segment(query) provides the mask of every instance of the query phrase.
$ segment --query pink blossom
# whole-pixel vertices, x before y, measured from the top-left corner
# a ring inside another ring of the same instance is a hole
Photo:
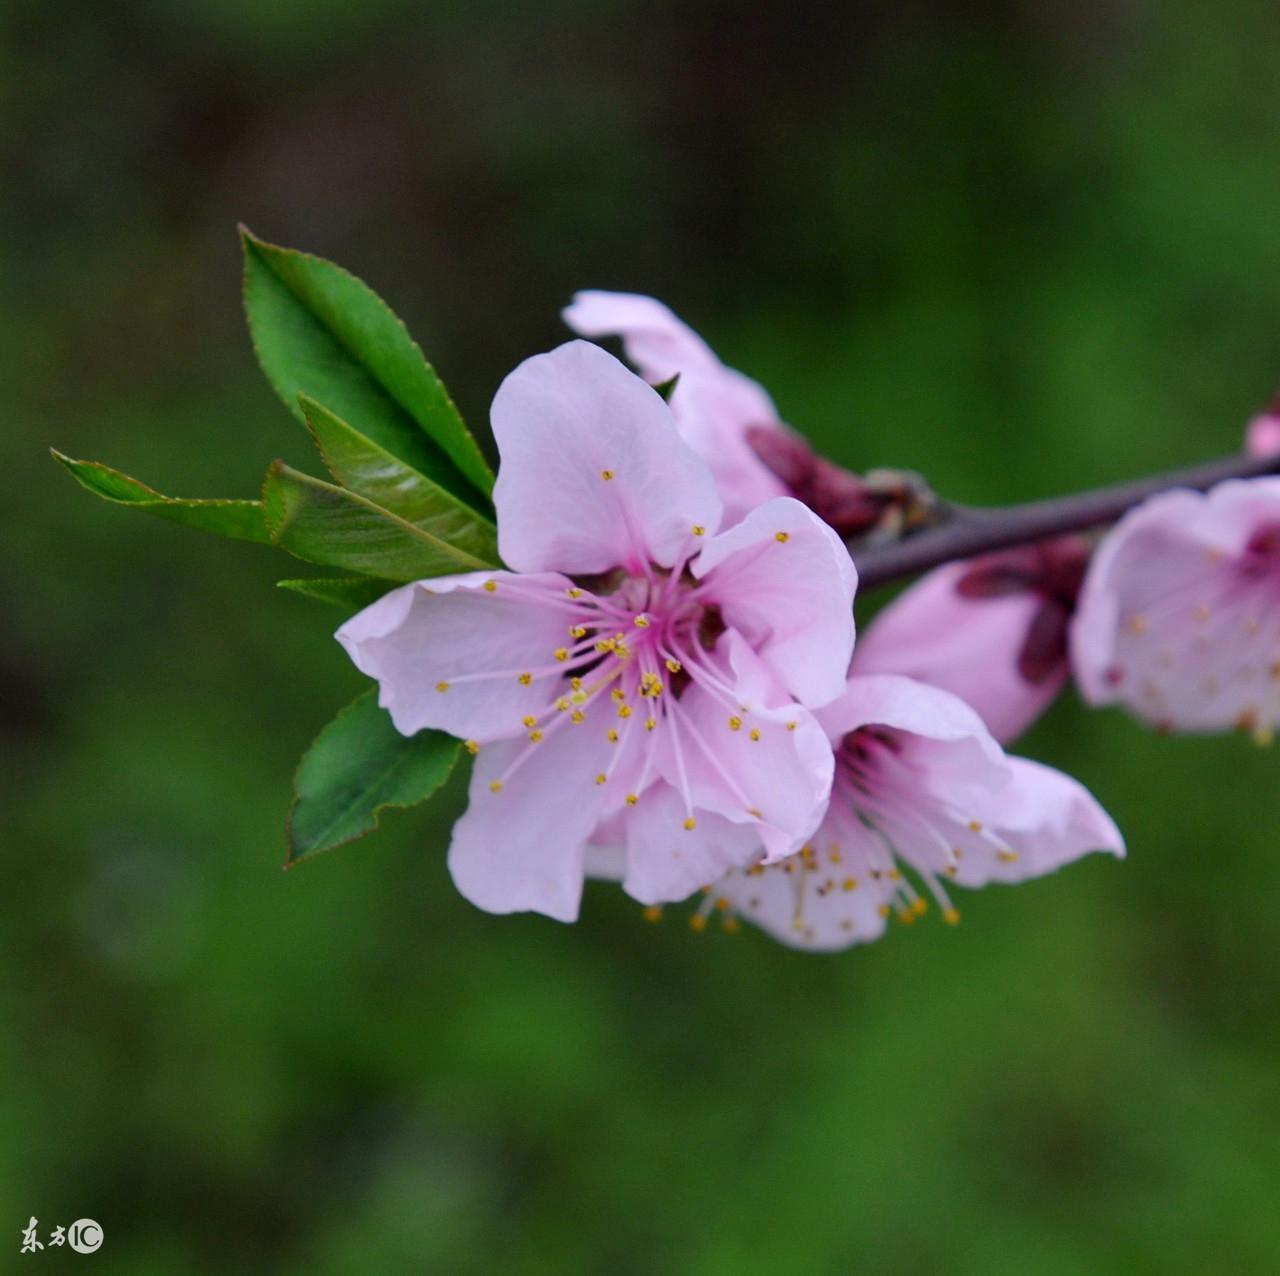
[[[749,437],[754,433],[809,450],[780,420],[770,397],[755,381],[722,364],[706,343],[663,304],[645,295],[581,290],[563,312],[564,321],[579,335],[594,337],[620,336],[628,359],[651,383],[662,383],[679,376],[669,404],[684,440],[709,464],[724,504],[724,524],[731,526],[764,501],[790,493],[790,489],[758,454]]]
[[[978,712],[995,738],[1006,743],[1024,732],[1055,698],[1067,680],[1067,628],[1089,552],[1085,543],[1074,536],[946,565],[929,573],[880,612],[861,634],[851,669],[858,674],[892,673],[905,675],[956,694]]]
[[[1280,477],[1225,481],[1206,493],[1177,490],[1155,496],[1127,514],[1103,540],[1087,574],[1071,636],[1073,668],[1084,696],[1094,704],[1120,703],[1159,729],[1207,733],[1237,727],[1266,742],[1280,717]]]
[[[661,397],[599,347],[576,340],[525,362],[507,377],[493,401],[492,422],[502,461],[495,490],[500,552],[510,568],[415,582],[393,591],[348,621],[336,635],[359,668],[379,681],[381,702],[404,735],[432,727],[465,739],[476,757],[468,810],[454,830],[448,861],[457,887],[474,904],[497,913],[532,909],[566,921],[578,915],[587,840],[600,828],[625,847],[625,886],[644,903],[679,898],[764,849],[770,859],[793,853],[822,817],[833,770],[831,749],[810,710],[841,694],[854,636],[851,608],[856,577],[846,551],[832,531],[796,500],[772,499],[720,535],[721,504],[709,469],[682,440]]]
[[[908,924],[926,911],[931,896],[947,923],[960,920],[945,884],[976,888],[992,882],[1013,883],[1047,874],[1094,850],[1124,856],[1123,840],[1112,821],[1083,786],[1061,773],[1031,761],[1005,755],[975,713],[955,696],[900,676],[850,676],[845,694],[817,714],[836,748],[836,768],[829,810],[820,827],[800,852],[780,862],[764,861],[726,875],[709,889],[694,926],[718,911],[731,930],[741,916],[785,943],[803,948],[833,950],[880,937],[893,914]]]
[[[1253,456],[1261,457],[1280,452],[1280,395],[1268,407],[1253,418],[1247,427],[1246,440],[1246,450]]]

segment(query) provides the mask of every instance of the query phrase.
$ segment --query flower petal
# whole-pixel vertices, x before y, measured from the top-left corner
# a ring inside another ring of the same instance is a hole
[[[1030,760],[1013,757],[1008,760],[1013,774],[1010,783],[993,797],[987,816],[988,828],[1008,847],[1000,848],[994,840],[974,838],[967,842],[953,878],[961,885],[975,887],[992,882],[1013,883],[1043,876],[1091,852],[1107,852],[1122,858],[1126,852],[1122,836],[1108,814],[1084,787],[1066,774]]]
[[[1121,703],[1158,727],[1188,731],[1213,731],[1245,726],[1265,734],[1280,720],[1280,631],[1275,610],[1275,552],[1258,554],[1252,547],[1255,537],[1274,538],[1280,526],[1280,478],[1224,482],[1205,494],[1177,490],[1152,498],[1124,517],[1103,541],[1090,566],[1071,633],[1072,666],[1085,698],[1094,704]]]
[[[485,571],[416,582],[390,592],[348,620],[335,634],[358,668],[379,682],[379,703],[388,710],[397,729],[406,736],[428,727],[484,742],[522,732],[522,717],[541,714],[556,696],[555,678],[531,678],[526,685],[519,674],[555,663],[553,653],[566,639],[565,613],[558,602],[570,581],[554,574],[518,576],[503,571]]]
[[[626,819],[626,851],[624,889],[642,904],[656,904],[683,900],[730,870],[745,864],[759,854],[760,839],[754,825],[735,824],[713,814],[701,813],[693,830],[682,827],[685,811],[681,797],[675,789],[661,781],[650,787]]]
[[[703,340],[659,301],[637,294],[586,291],[577,293],[563,313],[564,321],[579,334],[590,337],[621,336],[627,359],[652,383],[666,382],[678,374],[679,380],[669,402],[683,438],[711,465],[725,508],[725,523],[730,526],[762,502],[787,493],[785,485],[758,456],[748,441],[747,430],[757,426],[787,434],[768,395],[755,381],[721,363]]]
[[[753,923],[784,944],[812,951],[834,951],[881,937],[886,925],[884,909],[889,895],[872,873],[873,863],[867,852],[867,832],[845,808],[834,806],[813,838],[810,854],[731,873],[716,882],[711,891],[719,899],[726,899],[738,916]]]
[[[692,527],[717,528],[722,510],[709,469],[681,439],[662,397],[605,351],[587,342],[573,341],[525,361],[505,378],[494,400],[490,415],[502,462],[494,491],[502,559],[519,572],[554,570],[572,574],[600,573],[620,566],[637,573],[653,562],[669,567],[688,550]]]
[[[834,765],[831,747],[813,716],[788,698],[765,665],[738,634],[731,631],[720,640],[725,654],[719,666],[719,681],[733,693],[695,681],[685,691],[674,711],[682,745],[679,757],[667,748],[660,763],[664,776],[679,790],[687,783],[694,809],[719,814],[733,823],[751,825],[757,842],[772,859],[797,851],[820,821],[829,795]]]
[[[1028,591],[971,599],[960,595],[955,585],[972,570],[972,564],[963,561],[938,568],[904,592],[861,628],[850,671],[859,674],[900,674],[954,693],[979,713],[996,739],[1007,742],[1024,732],[1054,699],[1068,677],[1066,665],[1039,683],[1030,683],[1018,670],[1019,657],[1041,599]]]
[[[753,510],[741,523],[709,541],[691,568],[704,582],[703,595],[719,607],[725,623],[742,634],[786,689],[810,709],[826,703],[842,693],[854,641],[852,604],[858,578],[849,554],[834,532],[799,501],[781,497]]]
[[[564,922],[577,918],[584,875],[583,861],[586,841],[601,814],[605,799],[604,788],[595,782],[601,748],[598,739],[562,725],[536,746],[524,740],[498,742],[481,749],[472,777],[468,810],[455,825],[447,862],[457,888],[472,903],[492,913],[537,911]],[[499,792],[490,790],[493,782],[502,784]]]

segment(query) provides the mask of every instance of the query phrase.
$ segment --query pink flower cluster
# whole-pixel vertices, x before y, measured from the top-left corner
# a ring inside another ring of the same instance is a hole
[[[585,876],[610,877],[650,910],[705,892],[692,923],[751,921],[789,945],[829,950],[878,937],[892,915],[909,923],[935,901],[945,921],[959,918],[947,889],[1039,877],[1091,851],[1124,854],[1117,828],[1088,792],[1066,775],[1003,751],[1047,707],[1072,675],[1093,703],[1119,701],[1160,727],[1199,730],[1243,725],[1261,737],[1280,719],[1280,479],[1226,484],[1205,496],[1180,491],[1145,503],[1094,547],[1074,536],[934,570],[882,611],[854,646],[855,571],[829,510],[857,495],[830,478],[755,382],[728,367],[663,305],[648,297],[587,291],[564,314],[582,336],[618,336],[639,377],[598,346],[578,340],[526,361],[502,383],[491,412],[501,463],[494,495],[504,569],[426,580],[397,589],[348,621],[337,635],[403,734],[434,727],[460,737],[476,757],[467,812],[454,829],[448,863],[459,890],[482,909],[576,918]],[[1251,427],[1251,447],[1280,449],[1280,422],[1268,415]],[[814,491],[838,493],[826,509]]]

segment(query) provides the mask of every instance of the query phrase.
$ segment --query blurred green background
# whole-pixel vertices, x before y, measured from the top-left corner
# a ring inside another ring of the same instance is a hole
[[[660,295],[773,392],[784,414],[845,464],[917,466],[957,499],[1001,501],[1066,490],[1226,452],[1280,377],[1280,121],[1274,86],[1280,18],[1273,3],[963,2],[464,4],[21,0],[4,5],[0,71],[0,458],[9,477],[0,572],[3,893],[0,956],[0,1270],[77,1269],[67,1250],[18,1257],[21,1228],[94,1217],[106,1231],[97,1269],[130,1273],[1020,1273],[1273,1273],[1280,1269],[1280,968],[1275,757],[1235,740],[1159,740],[1122,716],[1061,702],[1024,748],[1084,778],[1128,833],[1129,862],[1086,861],[1052,880],[965,897],[957,931],[932,921],[837,957],[795,955],[755,933],[693,935],[677,912],[653,927],[613,887],[590,887],[581,925],[483,915],[454,894],[443,861],[459,788],[432,808],[388,817],[384,834],[282,875],[282,822],[296,756],[362,682],[330,637],[338,613],[272,588],[288,561],[106,507],[75,489],[45,450],[104,460],[178,495],[252,495],[271,456],[313,467],[307,442],[257,373],[241,321],[235,224],[336,259],[369,280],[403,315],[479,429],[497,381],[518,359],[563,340],[556,313],[576,287],[622,287]]]

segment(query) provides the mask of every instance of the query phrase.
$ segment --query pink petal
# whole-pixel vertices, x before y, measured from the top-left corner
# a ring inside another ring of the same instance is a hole
[[[584,874],[583,861],[586,840],[599,819],[606,800],[605,788],[595,782],[602,750],[598,738],[563,725],[536,746],[523,739],[493,743],[480,751],[471,781],[469,809],[454,827],[448,858],[449,867],[458,890],[475,905],[492,913],[536,911],[565,922],[577,918]],[[500,792],[491,792],[490,783],[504,776]]]
[[[1273,562],[1257,563],[1250,545],[1255,536],[1280,528],[1280,478],[1262,478],[1222,483],[1206,494],[1177,491],[1156,496],[1126,516],[1104,539],[1089,569],[1071,635],[1072,665],[1085,698],[1094,704],[1120,703],[1159,727],[1188,731],[1215,731],[1240,726],[1267,733],[1278,717],[1276,670],[1280,668],[1280,622],[1275,607],[1277,573]]]
[[[720,879],[711,889],[714,897],[728,901],[734,912],[786,945],[811,951],[834,951],[881,937],[887,924],[880,911],[888,896],[872,873],[872,863],[866,852],[866,833],[847,812],[834,807],[812,839],[810,860],[795,855],[786,861],[731,873]]]
[[[1040,600],[1033,592],[1022,592],[972,599],[961,596],[955,586],[971,569],[971,563],[953,563],[931,572],[885,607],[860,632],[851,668],[857,674],[899,673],[954,693],[977,711],[997,740],[1008,741],[1023,733],[1054,699],[1068,676],[1066,666],[1040,683],[1030,683],[1019,673],[1018,660]]]
[[[787,698],[765,665],[732,630],[720,640],[726,654],[721,675],[734,692],[730,698],[695,681],[685,691],[677,706],[682,744],[679,759],[668,749],[661,764],[667,781],[681,790],[686,782],[696,810],[715,813],[734,823],[751,826],[756,844],[774,859],[796,851],[821,820],[830,790],[833,766],[831,748],[813,716]],[[670,826],[679,841],[679,823]]]
[[[781,497],[753,510],[741,523],[709,541],[691,568],[704,582],[705,596],[719,607],[726,625],[742,634],[784,687],[809,708],[824,704],[841,694],[854,642],[852,604],[857,578],[849,553],[832,530],[797,500]]]
[[[579,334],[592,337],[621,336],[628,360],[651,382],[660,383],[680,375],[669,404],[684,438],[711,465],[725,508],[725,525],[733,524],[762,502],[787,493],[784,485],[759,458],[745,435],[749,427],[766,427],[787,434],[767,393],[755,382],[721,363],[703,340],[661,303],[647,296],[586,290],[578,293],[563,313],[564,321]]]
[[[626,848],[624,889],[642,904],[656,904],[683,900],[732,869],[748,863],[759,852],[759,836],[754,825],[735,824],[714,814],[700,813],[694,829],[683,828],[684,808],[679,792],[664,782],[657,783],[646,792],[626,820]]]
[[[987,828],[1008,847],[1003,850],[992,841],[976,837],[968,841],[953,880],[963,886],[976,887],[992,882],[1015,883],[1048,874],[1091,852],[1106,852],[1122,858],[1126,852],[1122,836],[1109,816],[1085,788],[1066,774],[1027,759],[1011,758],[1012,782],[992,798],[987,815]]]
[[[571,574],[600,573],[620,566],[637,573],[653,562],[669,567],[688,548],[693,527],[717,528],[722,510],[709,469],[678,436],[670,412],[659,395],[609,354],[588,342],[574,341],[525,361],[506,377],[494,400],[490,415],[502,462],[493,495],[498,514],[499,547],[505,562],[520,572],[555,570]]]
[[[408,736],[428,726],[464,738],[487,741],[522,732],[522,717],[543,713],[556,695],[555,679],[534,679],[524,686],[518,674],[553,663],[553,652],[566,641],[565,616],[557,606],[537,600],[537,591],[563,596],[567,578],[549,574],[522,576],[500,571],[485,571],[416,582],[393,591],[349,619],[335,634],[358,668],[379,682],[379,703],[388,710],[398,731]]]

